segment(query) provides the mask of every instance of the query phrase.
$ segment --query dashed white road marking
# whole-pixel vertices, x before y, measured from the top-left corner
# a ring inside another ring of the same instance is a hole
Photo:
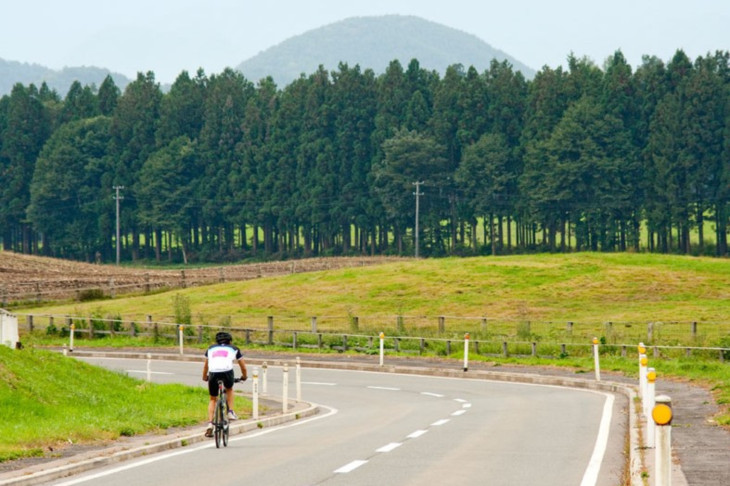
[[[334,386],[338,385],[336,383],[322,382],[304,382],[304,381],[300,383],[303,385],[326,386]]]
[[[421,395],[429,396],[438,398],[442,398],[445,396],[442,394],[435,393],[429,392],[422,392]]]
[[[407,438],[411,438],[412,439],[417,438],[427,433],[429,431],[425,430],[417,430],[407,436]]]
[[[472,407],[471,403],[464,403],[462,406],[462,408],[467,409]]]
[[[451,420],[447,419],[442,419],[430,424],[433,426],[440,426],[445,424],[449,422]]]
[[[403,444],[401,443],[394,442],[380,448],[375,451],[377,452],[386,453],[391,451],[401,446]]]
[[[398,391],[402,390],[399,388],[391,387],[371,386],[366,387],[369,389],[381,390],[394,391]]]
[[[451,414],[453,416],[459,416],[465,413],[466,413],[466,411],[465,409],[461,409],[456,411]]]
[[[334,473],[341,474],[348,473],[360,467],[368,462],[367,460],[355,460],[344,466],[334,471]]]
[[[467,403],[468,401],[464,399],[457,398],[453,400],[459,403]]]

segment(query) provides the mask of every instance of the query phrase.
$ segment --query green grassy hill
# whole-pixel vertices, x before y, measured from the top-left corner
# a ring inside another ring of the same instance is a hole
[[[287,317],[308,324],[310,316],[335,316],[345,323],[348,316],[360,316],[363,322],[392,321],[393,316],[427,316],[486,317],[492,320],[512,321],[601,323],[606,322],[687,322],[730,323],[730,260],[667,255],[578,253],[570,254],[412,260],[375,266],[307,273],[192,288],[166,293],[93,302],[74,302],[24,310],[18,312],[81,316],[110,315],[139,321],[151,314],[156,320],[174,315],[174,296],[181,295],[189,301],[193,322],[215,324],[223,320],[264,322],[265,316]]]

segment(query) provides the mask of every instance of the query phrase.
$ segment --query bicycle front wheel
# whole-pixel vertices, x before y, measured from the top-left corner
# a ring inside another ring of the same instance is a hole
[[[217,448],[220,448],[220,445],[223,438],[223,432],[225,425],[225,411],[223,401],[219,399],[218,403],[216,405],[214,422],[215,428],[214,433],[215,443]]]

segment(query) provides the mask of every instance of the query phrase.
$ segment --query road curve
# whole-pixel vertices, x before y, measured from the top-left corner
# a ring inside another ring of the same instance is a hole
[[[321,414],[285,425],[233,437],[228,449],[218,450],[210,442],[98,469],[54,484],[121,485],[173,485],[201,483],[287,485],[422,485],[430,482],[465,485],[612,485],[619,484],[625,461],[624,450],[627,398],[606,393],[547,386],[425,376],[305,368],[302,373],[302,399],[320,404]],[[202,386],[199,363],[155,361],[154,381],[177,382]],[[146,370],[143,360],[90,359],[91,362],[139,376]],[[271,366],[268,373],[268,391],[271,396],[281,393],[281,369]]]

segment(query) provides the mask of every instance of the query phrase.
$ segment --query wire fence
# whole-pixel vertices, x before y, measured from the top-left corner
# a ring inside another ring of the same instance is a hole
[[[77,339],[98,340],[119,337],[130,338],[145,344],[151,343],[203,346],[213,341],[216,333],[221,330],[230,331],[238,344],[341,351],[354,350],[367,353],[377,352],[380,334],[385,335],[384,346],[388,351],[409,354],[446,356],[463,351],[464,336],[469,335],[469,346],[474,353],[486,356],[527,356],[552,358],[591,355],[594,337],[599,339],[601,354],[623,356],[638,355],[637,344],[642,342],[654,358],[672,358],[691,356],[730,361],[730,323],[684,322],[618,323],[541,322],[493,321],[489,319],[447,316],[314,316],[306,319],[276,316],[218,316],[218,325],[205,324],[177,323],[171,317],[146,315],[142,318],[24,314],[18,314],[20,332],[32,335],[69,336],[72,330]]]

